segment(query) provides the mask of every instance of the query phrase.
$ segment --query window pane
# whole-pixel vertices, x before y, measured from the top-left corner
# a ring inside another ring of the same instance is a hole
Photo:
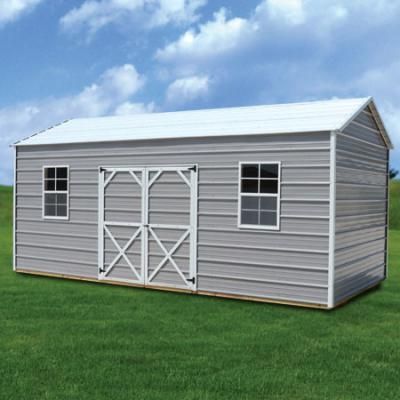
[[[258,193],[258,180],[252,180],[244,179],[242,180],[241,191],[244,193]]]
[[[277,198],[275,197],[262,197],[261,200],[261,210],[276,211],[277,209]]]
[[[45,190],[48,191],[54,191],[55,189],[55,180],[45,180]]]
[[[60,191],[66,191],[67,189],[67,185],[68,187],[67,182],[69,181],[65,180],[57,180],[57,190]]]
[[[67,194],[59,194],[55,195],[57,196],[57,204],[62,205],[67,205]]]
[[[45,179],[50,178],[55,178],[55,168],[45,168]]]
[[[264,178],[278,178],[278,164],[261,164],[261,177]]]
[[[56,216],[56,206],[54,205],[45,205],[45,216]]]
[[[46,205],[53,204],[53,205],[56,204],[56,195],[54,194],[45,194],[45,203]]]
[[[64,205],[59,205],[55,206],[57,207],[57,216],[64,217],[68,216],[67,215],[67,207]]]
[[[260,183],[260,192],[263,193],[272,193],[277,194],[278,192],[278,181],[276,180],[261,180]]]
[[[68,178],[68,169],[65,167],[60,167],[62,168],[57,168],[57,178],[64,178],[64,179]]]
[[[261,212],[260,215],[260,223],[261,225],[276,226],[277,224],[276,212]]]
[[[258,211],[242,211],[241,214],[241,224],[247,224],[258,225]]]
[[[259,165],[257,164],[244,164],[246,165],[242,165],[242,177],[252,177],[256,178],[259,177]]]
[[[259,208],[259,197],[242,196],[242,200],[241,205],[242,211],[243,209],[258,210]]]

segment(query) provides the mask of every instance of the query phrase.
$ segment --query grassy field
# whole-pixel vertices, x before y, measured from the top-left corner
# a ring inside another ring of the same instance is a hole
[[[392,230],[390,234],[390,278],[378,289],[359,297],[344,307],[331,312],[195,296],[19,275],[11,271],[11,188],[0,188],[0,399],[108,399],[211,399],[308,399],[386,399],[400,399],[400,251],[400,231]],[[392,202],[392,218],[399,222],[398,208],[393,211],[398,198]],[[399,193],[399,185],[392,191]]]
[[[391,182],[390,189],[390,207],[389,211],[390,223],[391,230],[392,229],[400,230],[400,180],[396,180]]]

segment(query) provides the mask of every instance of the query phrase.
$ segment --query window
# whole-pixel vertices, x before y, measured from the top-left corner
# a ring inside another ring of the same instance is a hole
[[[68,219],[69,170],[67,166],[59,166],[55,167],[43,167],[43,218]]]
[[[274,229],[279,229],[280,209],[280,162],[262,162],[260,163],[240,163],[240,177],[239,200],[239,227]]]

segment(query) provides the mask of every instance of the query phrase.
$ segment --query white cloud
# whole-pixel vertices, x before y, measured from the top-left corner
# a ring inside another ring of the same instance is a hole
[[[10,22],[14,21],[24,14],[28,12],[44,0],[0,0],[0,26]]]
[[[165,25],[170,23],[177,24],[186,24],[191,23],[198,19],[197,10],[205,4],[207,0],[85,0],[80,7],[74,8],[61,18],[60,23],[63,29],[70,32],[87,31],[90,37],[107,25],[140,26],[146,28],[151,28]]]
[[[399,82],[400,78],[400,58],[391,63],[386,63],[382,66],[369,68],[363,73],[359,79],[355,80],[354,86],[365,89],[371,93],[379,93],[382,97],[394,99],[400,104],[400,86],[392,82]]]
[[[139,74],[134,66],[130,64],[125,64],[125,65],[112,68],[106,71],[102,76],[100,82],[103,91],[104,91],[109,95],[119,96],[123,98],[128,97],[137,92],[144,85],[145,81],[144,77]]]
[[[182,93],[184,85],[176,83],[188,76],[212,76],[213,93],[207,92],[207,104],[232,105],[273,102],[300,101],[306,99],[314,99],[374,95],[396,147],[400,149],[400,86],[395,84],[400,78],[400,61],[396,39],[399,35],[400,1],[377,0],[260,0],[258,4],[247,16],[232,16],[227,9],[221,9],[211,18],[184,32],[155,52],[155,57],[159,64],[159,75],[173,82],[167,90],[167,100],[174,104],[173,99],[188,101]],[[394,163],[400,166],[400,150],[395,149],[392,156]]]
[[[391,156],[391,160],[395,162],[398,167],[400,167],[400,105],[396,107],[389,102],[383,102],[382,107],[380,110],[386,128],[390,136],[392,142],[394,146],[394,150]]]
[[[168,88],[166,96],[168,103],[176,105],[183,104],[205,96],[208,94],[209,90],[210,80],[208,76],[192,76],[178,79],[171,83]]]
[[[171,22],[181,24],[181,23],[186,24],[196,21],[199,17],[197,13],[198,9],[206,4],[208,0],[163,0],[153,1],[148,1],[149,4],[153,3],[153,5],[149,8],[153,10],[150,20],[150,26],[160,26],[165,25]]]
[[[364,93],[374,95],[378,104],[378,108],[381,113],[384,123],[391,137],[394,146],[394,150],[391,155],[392,162],[400,167],[400,86],[392,83],[400,81],[400,58],[393,62],[379,67],[369,68],[363,73],[359,79],[355,80],[353,84],[355,90],[363,91]]]
[[[156,58],[162,61],[175,61],[177,57],[182,58],[187,58],[192,60],[201,58],[214,57],[228,52],[245,43],[247,39],[256,33],[258,29],[257,23],[241,18],[226,19],[226,10],[223,8],[214,14],[214,19],[206,23],[199,26],[198,31],[191,29],[182,34],[176,41],[169,44],[163,49],[159,49],[156,53]]]
[[[0,109],[0,147],[0,182],[11,183],[12,171],[12,163],[11,152],[8,145],[22,138],[68,119],[80,117],[91,117],[114,114],[131,113],[141,110],[151,111],[155,108],[152,102],[148,105],[137,103],[130,103],[130,99],[143,87],[145,80],[143,76],[139,74],[133,65],[128,64],[109,69],[94,83],[86,87],[80,92],[75,95],[57,98],[52,98],[25,104],[19,104],[6,108]]]
[[[295,25],[299,24],[304,23],[306,18],[304,9],[303,0],[269,0],[260,5],[266,5],[271,18],[276,19],[280,21],[284,21]]]
[[[115,110],[114,114],[117,115],[130,115],[137,114],[150,113],[155,111],[156,107],[154,102],[151,102],[147,104],[141,103],[134,103],[127,101],[118,106]]]
[[[353,24],[357,19],[359,32],[367,31],[372,24],[380,24],[400,11],[400,2],[394,2],[387,0],[354,0],[350,2],[346,0],[262,0],[247,17],[237,17],[227,18],[227,11],[224,7],[214,14],[213,19],[198,25],[197,29],[192,28],[188,30],[175,40],[156,51],[155,56],[161,62],[179,65],[179,69],[185,70],[184,62],[192,65],[199,61],[205,61],[209,64],[225,55],[245,51],[252,47],[267,47],[292,46],[307,37],[309,41],[318,41],[321,48],[330,44],[330,39],[334,39],[333,33],[345,23]]]

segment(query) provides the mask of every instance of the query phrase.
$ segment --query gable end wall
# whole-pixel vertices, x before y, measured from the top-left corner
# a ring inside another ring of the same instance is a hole
[[[387,204],[388,166],[388,150],[368,106],[342,132],[337,133],[336,146],[336,223],[335,252],[335,280],[334,285],[335,305],[376,284],[384,279],[386,275]]]

